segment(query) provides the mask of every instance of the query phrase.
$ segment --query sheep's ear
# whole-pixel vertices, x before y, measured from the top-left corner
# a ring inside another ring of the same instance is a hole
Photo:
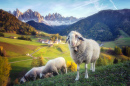
[[[85,40],[81,37],[77,37],[80,38],[78,39],[83,41]]]

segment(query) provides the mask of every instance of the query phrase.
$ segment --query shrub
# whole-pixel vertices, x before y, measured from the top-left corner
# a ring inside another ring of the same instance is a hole
[[[68,61],[67,62],[67,67],[68,71],[72,71],[73,72],[77,71],[77,66],[74,62]]]
[[[32,41],[30,37],[22,36],[21,37],[17,37],[19,38],[17,39],[24,40]]]
[[[14,82],[15,85],[19,85],[20,84],[18,78],[16,78]]]
[[[101,48],[101,52],[104,52],[104,48],[102,46]]]
[[[33,67],[38,67],[37,59],[35,58],[33,58],[31,65]]]
[[[38,66],[44,66],[45,65],[45,61],[43,57],[41,56],[40,58],[39,56],[37,60]]]
[[[45,59],[41,56],[42,57],[34,58],[33,59],[31,65],[33,67],[37,67],[46,65],[45,64]]]
[[[0,46],[0,56],[6,57],[4,56],[6,56],[6,52],[3,48],[3,46]]]
[[[119,47],[115,46],[114,51],[116,55],[121,55],[122,53],[122,51]]]
[[[5,57],[0,57],[0,85],[2,86],[6,86],[8,82],[9,74],[10,76],[11,65],[9,63],[8,59]]]
[[[113,62],[115,64],[119,63],[118,62],[118,59],[116,57]]]
[[[96,63],[97,66],[104,66],[108,65],[113,64],[113,61],[109,55],[108,57],[102,56],[103,57],[100,56]]]

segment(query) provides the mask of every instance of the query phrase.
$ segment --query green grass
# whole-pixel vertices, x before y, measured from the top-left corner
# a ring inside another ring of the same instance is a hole
[[[37,46],[42,45],[44,45],[42,43],[31,41],[22,40],[16,39],[12,39],[8,38],[0,37],[0,42],[4,42],[12,44],[13,44],[19,45],[17,44],[26,45],[28,44],[29,45],[39,45]]]
[[[32,59],[32,57],[28,56],[17,56],[19,57],[14,57],[8,58],[9,62],[13,62],[17,61],[24,60]]]
[[[79,81],[75,81],[76,73],[75,71],[74,73],[70,72],[68,73],[63,75],[59,75],[51,78],[40,79],[35,81],[31,81],[20,85],[21,86],[125,86],[129,83],[130,77],[130,68],[129,70],[130,64],[130,60],[129,62],[121,63],[115,65],[111,65],[107,66],[96,67],[96,72],[94,72],[94,73],[89,70],[88,72],[89,78],[87,79],[84,78],[85,72],[85,70],[80,70],[80,77]]]
[[[125,46],[130,46],[130,37],[126,38],[119,38],[119,39],[115,41],[115,44],[120,47]]]
[[[116,46],[122,47],[123,46],[130,46],[130,37],[126,37],[128,38],[118,38],[117,40],[108,42],[102,42],[105,44],[102,46],[106,47],[113,48]]]
[[[103,42],[104,45],[102,46],[110,48],[113,48],[117,45],[113,42],[115,41],[112,41],[108,42]]]
[[[113,48],[116,46],[122,47],[123,46],[130,46],[130,36],[126,33],[124,31],[120,30],[121,36],[117,39],[115,41],[103,42],[105,44],[102,46],[106,47]]]
[[[10,73],[11,81],[13,81],[17,78],[22,77],[26,72],[32,68],[31,65],[32,60],[26,60],[28,61],[24,61],[15,63],[11,63],[11,65],[12,69]],[[15,61],[14,59],[13,61]]]

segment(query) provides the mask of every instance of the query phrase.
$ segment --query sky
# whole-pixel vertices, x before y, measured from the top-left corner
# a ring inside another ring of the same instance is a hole
[[[32,11],[36,11],[40,13],[43,16],[45,16],[49,14],[49,13],[53,14],[51,13],[59,13],[63,16],[66,17],[73,16],[78,18],[82,17],[86,17],[94,14],[102,10],[113,9],[113,10],[126,9],[124,8],[130,9],[130,0],[0,0],[0,9],[2,9],[6,11],[10,11],[9,10],[12,12],[17,9],[18,9],[22,12],[24,12],[29,9],[32,9]]]

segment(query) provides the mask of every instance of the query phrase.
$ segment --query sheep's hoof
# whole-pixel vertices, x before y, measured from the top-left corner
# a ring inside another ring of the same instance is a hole
[[[88,79],[88,76],[85,76],[86,79]]]
[[[85,78],[87,79],[88,78],[88,74],[85,74]]]
[[[80,78],[76,78],[75,81],[78,81],[79,79]]]
[[[92,70],[92,72],[95,72],[95,70]]]

